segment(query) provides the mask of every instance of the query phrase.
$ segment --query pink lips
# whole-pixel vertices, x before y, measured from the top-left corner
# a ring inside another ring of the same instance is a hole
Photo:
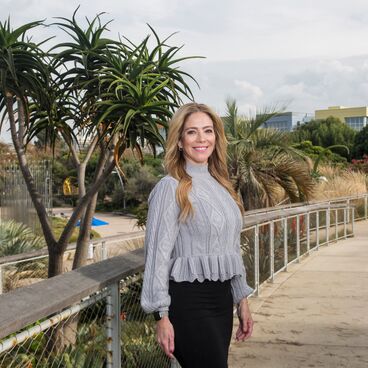
[[[195,149],[204,150],[208,148],[209,147],[193,147],[193,149]]]

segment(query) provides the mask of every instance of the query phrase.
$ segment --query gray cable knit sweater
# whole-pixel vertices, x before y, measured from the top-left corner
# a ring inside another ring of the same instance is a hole
[[[179,223],[178,218],[180,210],[175,195],[178,182],[175,178],[167,175],[158,182],[150,194],[148,201],[149,207],[146,226],[145,247],[145,267],[141,301],[142,308],[148,313],[155,311],[165,311],[169,309],[170,301],[170,296],[168,292],[169,278],[176,281],[211,280],[223,280],[231,279],[232,292],[234,303],[238,303],[243,298],[252,293],[253,289],[247,285],[245,268],[240,253],[240,234],[242,227],[242,217],[239,208],[227,190],[210,175],[207,164],[197,165],[187,163],[186,168],[187,173],[192,177],[192,191],[188,194],[194,210],[194,217],[189,217],[185,223]]]

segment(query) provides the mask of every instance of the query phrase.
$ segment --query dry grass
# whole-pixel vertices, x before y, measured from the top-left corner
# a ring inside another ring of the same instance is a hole
[[[127,239],[121,242],[114,244],[110,244],[112,245],[108,247],[108,258],[112,257],[132,251],[143,247],[144,242],[144,238],[142,235],[142,237],[130,239]]]
[[[368,192],[368,179],[367,175],[361,172],[358,172],[336,168],[328,166],[324,166],[319,169],[321,175],[326,176],[327,182],[322,181],[318,184],[313,197],[314,200],[320,200],[332,198],[349,196]]]

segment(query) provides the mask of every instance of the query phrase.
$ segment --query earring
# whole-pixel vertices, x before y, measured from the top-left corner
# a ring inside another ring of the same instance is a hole
[[[179,147],[179,151],[182,151],[184,149],[181,147]]]

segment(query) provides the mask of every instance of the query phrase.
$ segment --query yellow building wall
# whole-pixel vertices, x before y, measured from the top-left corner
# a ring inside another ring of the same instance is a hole
[[[346,117],[357,117],[368,116],[368,106],[360,107],[351,107],[335,106],[333,107],[329,107],[328,109],[320,110],[316,110],[315,113],[315,118],[316,120],[320,120],[325,119],[331,116],[338,118],[343,122],[347,122],[345,120]]]

